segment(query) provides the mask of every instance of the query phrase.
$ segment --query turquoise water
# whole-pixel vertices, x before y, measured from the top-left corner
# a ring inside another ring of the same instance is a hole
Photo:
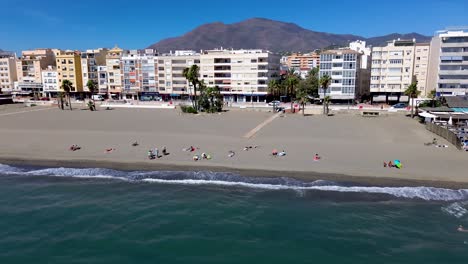
[[[287,178],[275,179],[241,178],[232,174],[212,173],[127,172],[97,169],[18,168],[0,165],[0,263],[307,263],[468,263],[468,234],[455,231],[459,224],[468,224],[468,191],[431,188],[378,188],[346,185],[322,181],[311,183],[298,182]]]

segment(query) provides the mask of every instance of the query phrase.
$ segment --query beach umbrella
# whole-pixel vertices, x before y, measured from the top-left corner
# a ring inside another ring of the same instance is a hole
[[[450,116],[448,123],[448,125],[452,126],[453,124],[452,116]]]
[[[402,164],[400,160],[394,160],[394,164],[396,168],[401,169],[402,168]]]

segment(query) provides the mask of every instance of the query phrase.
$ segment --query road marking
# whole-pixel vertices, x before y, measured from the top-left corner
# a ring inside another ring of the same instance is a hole
[[[56,107],[49,107],[49,108],[33,109],[35,110],[22,111],[16,112],[6,113],[0,114],[0,116],[5,116],[17,114],[26,113],[40,111],[53,109]]]
[[[276,118],[282,114],[281,112],[270,117],[266,120],[253,129],[243,136],[245,138],[249,139],[253,137],[259,131],[264,127],[270,123]]]

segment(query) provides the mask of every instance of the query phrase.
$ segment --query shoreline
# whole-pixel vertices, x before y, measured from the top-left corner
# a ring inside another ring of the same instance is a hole
[[[286,177],[308,182],[319,180],[333,181],[348,184],[354,184],[381,187],[431,187],[453,189],[468,189],[468,182],[447,181],[412,179],[404,179],[378,176],[374,177],[329,173],[323,173],[311,171],[277,170],[254,169],[238,168],[225,166],[209,165],[196,165],[165,163],[132,162],[97,160],[76,159],[68,160],[44,159],[28,159],[0,157],[0,164],[15,166],[63,167],[70,168],[101,168],[125,171],[203,171],[233,173],[245,177],[264,177],[275,178]]]

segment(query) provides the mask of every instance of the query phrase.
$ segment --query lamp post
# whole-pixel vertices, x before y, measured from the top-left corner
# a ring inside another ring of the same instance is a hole
[[[254,91],[255,90],[251,90],[251,97],[252,109],[254,109],[253,95]]]

